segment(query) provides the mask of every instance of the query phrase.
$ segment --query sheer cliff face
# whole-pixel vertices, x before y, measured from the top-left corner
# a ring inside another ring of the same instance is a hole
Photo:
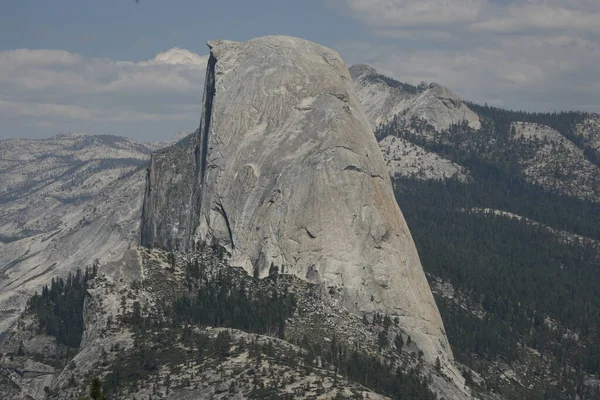
[[[209,42],[211,53],[207,75],[200,132],[184,146],[171,148],[155,154],[150,164],[142,225],[142,243],[170,249],[189,250],[200,240],[216,240],[232,253],[232,264],[241,266],[250,274],[267,275],[271,263],[283,268],[285,272],[319,284],[338,294],[347,308],[359,312],[382,312],[399,317],[404,328],[423,350],[428,360],[451,358],[441,319],[423,272],[411,235],[395,199],[383,158],[353,88],[352,80],[341,58],[331,50],[304,40],[287,37],[265,37],[242,43],[223,41]]]

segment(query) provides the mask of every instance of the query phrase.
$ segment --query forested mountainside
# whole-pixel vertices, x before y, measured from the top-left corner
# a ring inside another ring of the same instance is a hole
[[[383,118],[374,109],[372,121],[388,120],[373,127],[384,155],[394,153],[393,143],[421,147],[423,156],[416,159],[408,152],[389,157],[387,161],[412,165],[412,172],[391,171],[398,201],[406,217],[434,291],[456,358],[486,376],[486,385],[506,398],[594,399],[599,397],[600,379],[600,290],[597,284],[600,277],[600,176],[598,161],[599,115],[578,112],[548,113],[515,112],[461,101],[448,107],[432,101],[431,108],[444,107],[454,111],[454,121],[444,130],[433,118],[444,113],[416,114],[406,107],[390,117],[390,105],[382,111]],[[370,91],[385,84],[395,96],[414,96],[419,92],[380,74],[357,74],[360,101],[373,103]],[[462,118],[465,106],[476,114],[481,125],[478,129]],[[462,173],[442,174],[449,164]],[[418,164],[424,159],[436,160],[425,167]]]

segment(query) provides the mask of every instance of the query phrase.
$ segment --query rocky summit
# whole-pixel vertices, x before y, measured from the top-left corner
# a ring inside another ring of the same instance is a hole
[[[414,339],[431,363],[438,357],[444,362],[452,358],[441,319],[425,277],[409,230],[395,199],[385,163],[355,92],[352,79],[340,56],[332,50],[301,39],[276,36],[256,39],[243,43],[224,41],[208,42],[211,52],[207,73],[200,132],[185,145],[166,149],[153,155],[149,169],[142,225],[142,244],[188,252],[201,242],[217,242],[232,253],[232,264],[243,267],[247,273],[259,277],[267,277],[271,264],[280,267],[285,273],[322,286],[338,296],[346,308],[358,313],[383,313],[400,318],[402,326]]]
[[[417,86],[399,82],[378,73],[374,68],[364,65],[355,65],[350,68],[350,72],[355,82],[357,92],[368,119],[374,128],[390,122],[395,116],[410,121],[413,116],[424,119],[438,131],[445,130],[451,125],[460,123],[466,120],[471,128],[478,129],[481,125],[478,115],[474,112],[455,94],[445,87],[437,83],[428,84],[424,82]]]

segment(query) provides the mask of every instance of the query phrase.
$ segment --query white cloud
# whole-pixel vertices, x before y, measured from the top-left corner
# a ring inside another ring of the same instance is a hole
[[[13,117],[30,117],[39,119],[38,123],[45,123],[45,126],[53,126],[55,122],[63,120],[82,120],[96,122],[122,122],[172,120],[182,119],[188,117],[187,113],[196,111],[196,108],[185,107],[178,113],[153,113],[140,111],[122,110],[114,110],[99,108],[87,108],[74,105],[68,105],[48,103],[37,103],[6,101],[0,99],[0,110]]]
[[[208,60],[208,56],[200,56],[186,49],[173,48],[165,52],[158,53],[152,60],[148,61],[149,64],[157,64],[180,65],[192,66],[204,68],[207,64]]]
[[[600,98],[590,88],[600,86],[600,74],[596,71],[600,61],[600,2],[596,0],[517,0],[497,2],[489,0],[340,0],[335,3],[366,27],[374,36],[369,43],[348,43],[339,45],[339,49],[349,62],[367,62],[384,72],[401,80],[416,83],[424,80],[438,82],[448,86],[468,99],[514,108],[539,110],[582,109],[600,112]]]
[[[63,50],[40,50],[18,49],[16,50],[0,51],[0,65],[5,66],[9,66],[16,68],[23,66],[30,67],[67,66],[71,66],[81,61],[82,57]]]
[[[600,65],[600,51],[595,42],[569,37],[555,37],[543,39],[536,36],[522,36],[516,40],[509,38],[494,41],[485,46],[446,49],[442,47],[433,49],[423,49],[398,45],[383,45],[347,43],[339,49],[346,57],[349,62],[367,62],[382,72],[401,80],[416,84],[423,80],[430,82],[439,82],[449,87],[463,97],[470,100],[505,107],[543,111],[573,109],[600,112],[600,99],[591,87],[600,87],[600,77],[595,66]]]
[[[520,1],[504,7],[497,7],[489,17],[475,23],[468,28],[475,31],[483,31],[499,33],[514,33],[544,31],[556,31],[561,30],[600,33],[600,13],[596,5],[571,3],[565,2],[547,2],[539,1]]]
[[[379,28],[392,27],[418,27],[427,24],[435,24],[466,23],[476,20],[487,0],[365,0],[345,0],[341,2],[356,16],[368,24]]]
[[[30,103],[10,101],[0,100],[0,111],[12,116],[23,117],[48,118],[87,119],[94,119],[95,115],[94,110],[85,109],[85,108],[73,105],[66,105],[47,103]]]
[[[35,126],[53,127],[60,129],[63,122],[76,126],[78,122],[93,123],[128,122],[181,121],[180,127],[193,130],[193,126],[181,126],[185,124],[197,123],[202,97],[205,72],[208,56],[201,56],[186,49],[174,48],[158,54],[150,60],[137,62],[85,57],[62,50],[37,50],[25,49],[0,51],[0,115],[4,122],[11,119],[25,119]],[[12,132],[1,131],[0,137],[15,136]],[[163,132],[168,136],[172,132]]]
[[[358,20],[382,35],[390,35],[386,30],[399,31],[405,28],[429,29],[452,28],[458,30],[469,30],[497,32],[520,32],[526,30],[537,30],[560,29],[600,32],[600,2],[593,0],[514,0],[507,3],[498,3],[491,0],[328,0],[332,3],[345,10]]]

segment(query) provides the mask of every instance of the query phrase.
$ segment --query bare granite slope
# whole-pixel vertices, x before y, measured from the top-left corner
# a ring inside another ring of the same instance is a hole
[[[438,132],[447,130],[450,125],[466,121],[472,128],[477,129],[481,126],[478,116],[464,104],[460,98],[441,85],[434,83],[429,85],[424,83],[416,87],[398,82],[380,74],[372,67],[365,65],[354,65],[348,69],[354,81],[357,94],[373,130],[394,120],[399,121],[416,134],[420,135],[425,133],[411,127],[413,118],[425,121],[432,130]],[[380,138],[379,144],[391,176],[415,177],[424,180],[442,180],[453,178],[463,181],[468,180],[468,170],[443,157],[422,148],[401,138]]]
[[[595,154],[598,159],[600,159],[600,114],[592,114],[581,123],[577,125],[575,130],[575,134],[582,139],[583,145],[590,149]]]
[[[479,117],[463,103],[461,99],[447,88],[437,83],[424,84],[408,89],[409,85],[403,85],[388,78],[382,77],[374,68],[364,65],[355,65],[349,68],[355,84],[358,97],[364,108],[367,117],[374,129],[381,125],[389,122],[396,116],[410,121],[413,116],[424,119],[438,131],[445,130],[452,124],[458,124],[465,120],[472,128],[477,129],[481,126]]]
[[[467,169],[447,159],[425,149],[403,138],[391,136],[387,136],[379,141],[379,145],[383,154],[386,164],[392,177],[410,177],[422,180],[438,180],[455,179],[466,183],[470,178]]]
[[[168,149],[154,155],[150,165],[142,225],[142,244],[186,251],[193,249],[198,242],[216,240],[232,253],[232,263],[257,276],[267,276],[271,263],[285,268],[285,272],[342,293],[343,303],[350,310],[367,313],[380,312],[399,317],[403,327],[417,342],[431,363],[439,356],[443,361],[452,359],[441,319],[425,277],[410,233],[394,197],[390,179],[382,156],[355,92],[350,74],[338,54],[324,47],[296,38],[276,36],[256,39],[243,43],[224,41],[209,42],[211,53],[207,74],[200,134],[193,137],[187,146]]]
[[[102,262],[120,258],[129,245],[137,245],[139,238],[139,219],[144,190],[145,165],[154,146],[110,136],[90,136],[78,134],[61,134],[44,140],[19,139],[0,141],[0,313],[0,333],[8,331],[22,312],[26,299],[54,277],[66,275],[70,271],[91,265],[96,259]]]

